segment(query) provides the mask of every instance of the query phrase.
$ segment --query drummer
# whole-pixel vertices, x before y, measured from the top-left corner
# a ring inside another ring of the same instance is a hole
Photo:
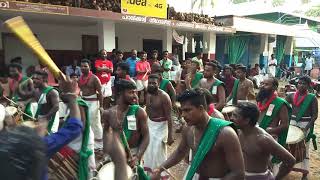
[[[303,179],[307,177],[307,173],[309,169],[309,150],[310,142],[311,138],[315,149],[316,148],[316,144],[314,132],[314,124],[318,116],[318,104],[317,99],[315,95],[308,92],[311,84],[311,80],[309,76],[303,76],[299,78],[297,86],[297,92],[287,95],[286,99],[292,106],[292,114],[290,124],[300,127],[304,131],[306,138],[306,157],[302,163],[296,164],[295,168],[297,168],[305,170],[305,173],[303,173]]]
[[[270,163],[270,159],[271,155],[280,159],[281,164],[280,171],[276,174],[275,179],[281,179],[285,177],[291,170],[295,162],[295,158],[283,147],[275,141],[271,135],[270,135],[264,130],[256,125],[259,115],[259,110],[255,104],[250,102],[239,102],[236,106],[236,110],[234,111],[231,120],[237,125],[238,129],[238,134],[242,149],[245,165],[245,172],[246,180],[274,180],[273,174],[268,168],[268,164]]]
[[[252,81],[246,78],[246,67],[242,65],[237,65],[236,68],[236,75],[238,79],[235,80],[234,83],[232,91],[228,97],[227,99],[227,103],[232,103],[233,105],[237,104],[238,101],[247,101],[255,98],[254,89],[254,87]]]
[[[217,64],[210,62],[208,62],[205,66],[203,76],[204,74],[204,79],[203,77],[200,81],[199,87],[207,89],[210,91],[213,97],[213,103],[215,103],[215,108],[220,111],[222,110],[225,105],[225,87],[223,82],[218,79],[214,77],[214,75],[217,70]]]

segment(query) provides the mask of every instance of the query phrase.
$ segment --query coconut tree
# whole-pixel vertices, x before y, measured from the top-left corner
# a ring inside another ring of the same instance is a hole
[[[200,9],[201,10],[201,14],[203,14],[204,7],[209,4],[213,9],[216,0],[191,0],[191,6],[192,10],[196,8],[196,9]]]

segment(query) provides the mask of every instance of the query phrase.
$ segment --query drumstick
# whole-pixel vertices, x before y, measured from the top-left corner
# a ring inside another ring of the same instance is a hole
[[[161,167],[168,175],[172,177],[173,180],[177,180],[177,178],[167,169],[162,166]]]
[[[36,119],[25,113],[21,110],[18,108],[18,112],[19,111],[24,115],[34,121],[38,121]],[[3,96],[4,98],[14,105],[19,107],[19,105],[15,102],[10,99],[4,95]]]

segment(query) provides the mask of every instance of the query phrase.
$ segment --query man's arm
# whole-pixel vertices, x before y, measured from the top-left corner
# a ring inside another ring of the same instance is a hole
[[[48,119],[46,120],[50,120],[49,118],[55,115],[56,113],[59,109],[59,95],[57,90],[53,89],[48,93],[47,100],[48,102],[48,99],[51,103],[52,107],[47,114],[44,115],[44,118]]]
[[[111,67],[101,67],[96,64],[96,66],[95,64],[96,70],[97,72],[101,72],[112,73],[113,72],[113,68]]]
[[[220,111],[222,110],[225,105],[226,101],[225,96],[225,90],[224,86],[221,85],[217,87],[218,97],[218,102],[215,106],[216,109]]]
[[[244,179],[244,169],[245,171],[244,165],[244,161],[243,157],[240,143],[237,135],[235,131],[230,127],[224,127],[221,131],[219,135],[217,140],[217,144],[222,144],[225,154],[226,162],[230,171],[229,172],[228,174],[223,177],[223,180],[239,180]]]
[[[252,81],[251,80],[247,80],[249,81],[248,86],[248,99],[251,100],[255,100],[254,86]]]
[[[147,69],[143,69],[140,67],[140,63],[136,63],[136,73],[139,74],[145,74],[147,71]]]
[[[139,152],[137,153],[137,157],[139,161],[140,161],[145,151],[146,151],[149,144],[150,138],[149,134],[148,121],[148,116],[145,110],[141,108],[140,107],[137,114],[137,118],[140,126],[141,136],[142,134],[142,139],[141,143],[139,147]]]
[[[280,122],[279,126],[275,127],[268,127],[266,130],[269,134],[273,135],[274,134],[278,136],[279,136],[281,132],[287,129],[288,129],[289,125],[288,108],[285,104],[281,107],[281,108],[279,112],[278,113],[280,121]]]
[[[305,128],[305,131],[309,130],[315,122],[318,117],[318,102],[316,97],[315,97],[311,104],[311,120],[307,125]]]
[[[295,163],[295,159],[287,150],[274,140],[274,138],[269,135],[265,135],[261,137],[260,137],[258,142],[260,146],[268,152],[270,152],[271,155],[281,160],[281,166],[280,166],[278,174],[277,174],[275,179],[277,180],[281,180],[282,179],[290,172],[293,167]]]
[[[100,108],[103,108],[103,98],[104,98],[102,94],[102,88],[100,80],[96,77],[94,77],[94,81],[95,87],[97,94],[97,96],[99,100],[99,104]]]
[[[173,87],[172,83],[170,81],[167,85],[167,89],[169,93],[169,94],[172,104],[174,104],[176,100],[176,92],[174,88]]]
[[[168,145],[170,145],[174,142],[172,130],[173,122],[171,117],[171,113],[172,105],[170,99],[170,98],[165,92],[164,95],[162,103],[162,107],[164,111],[164,114],[165,118],[168,122]]]

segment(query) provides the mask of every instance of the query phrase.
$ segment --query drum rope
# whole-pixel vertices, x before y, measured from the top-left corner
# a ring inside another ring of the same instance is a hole
[[[2,96],[12,104],[17,107],[17,110],[27,117],[34,121],[38,121],[36,119],[25,113],[21,110],[19,105],[15,102],[10,99],[4,95]],[[22,121],[24,121],[23,118]]]

